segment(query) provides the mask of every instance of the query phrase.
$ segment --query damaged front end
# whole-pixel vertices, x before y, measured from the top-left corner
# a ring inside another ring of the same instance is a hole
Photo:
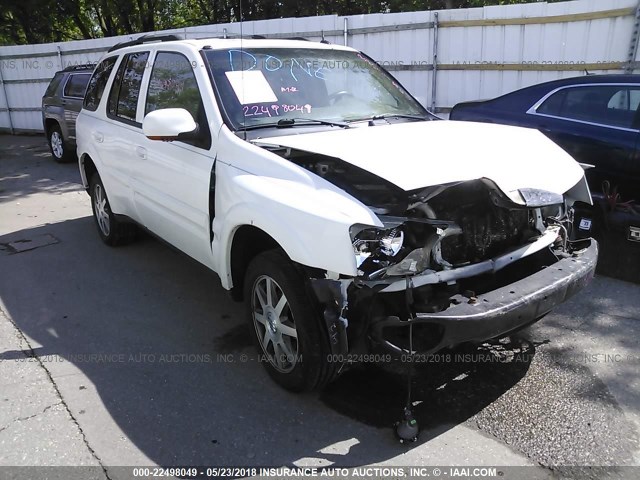
[[[500,184],[486,177],[434,185],[407,191],[372,171],[393,171],[376,162],[370,171],[361,167],[355,157],[349,161],[327,155],[270,143],[263,147],[324,179],[367,206],[379,219],[381,226],[353,224],[350,233],[357,276],[344,276],[316,270],[310,275],[313,292],[322,309],[333,353],[365,352],[378,347],[400,354],[411,352],[431,353],[464,342],[485,340],[504,335],[533,323],[586,285],[593,276],[597,260],[598,246],[594,240],[570,241],[574,201],[590,202],[591,196],[584,176],[562,194],[539,188],[502,189],[506,185],[529,183],[526,173],[510,171],[517,182],[505,181],[504,169],[492,170],[502,176]],[[539,177],[530,182],[558,186],[553,178],[544,183]],[[412,350],[409,346],[409,323],[412,327]]]
[[[311,282],[323,309],[335,353],[381,347],[396,353],[409,353],[409,321],[413,324],[412,340],[413,352],[430,353],[464,342],[486,340],[512,332],[536,321],[585,285],[593,276],[597,258],[597,243],[590,239],[574,242],[569,240],[572,221],[571,197],[533,189],[522,189],[517,192],[522,205],[501,192],[489,179],[434,186],[408,193],[391,207],[387,196],[370,206],[383,224],[382,228],[365,225],[353,225],[350,232],[358,273],[356,278],[316,279]],[[359,186],[369,193],[375,189]]]

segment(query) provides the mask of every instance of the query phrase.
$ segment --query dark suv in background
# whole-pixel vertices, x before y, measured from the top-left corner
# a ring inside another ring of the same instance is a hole
[[[44,131],[54,159],[58,162],[76,161],[75,124],[77,115],[81,109],[85,91],[95,65],[81,65],[79,66],[72,66],[56,73],[49,85],[42,99],[42,110]]]

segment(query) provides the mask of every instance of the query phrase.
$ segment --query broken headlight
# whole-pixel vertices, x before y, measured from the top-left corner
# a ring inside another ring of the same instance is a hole
[[[459,235],[462,231],[460,227],[450,222],[441,222],[429,219],[407,219],[401,224],[398,219],[389,217],[385,224],[387,228],[378,228],[362,225],[354,225],[351,230],[351,237],[358,270],[358,274],[370,279],[413,275],[421,273],[434,268],[438,269],[451,268],[450,264],[442,258],[440,246],[440,242],[447,236]]]
[[[358,225],[354,225],[351,230],[352,245],[353,245],[357,268],[360,268],[365,262],[371,264],[367,270],[374,270],[387,267],[389,263],[388,259],[395,257],[402,250],[404,242],[404,233],[401,228],[397,227],[389,229],[370,228],[365,226]]]

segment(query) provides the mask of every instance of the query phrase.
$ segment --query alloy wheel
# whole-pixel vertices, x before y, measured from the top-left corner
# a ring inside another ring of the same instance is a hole
[[[106,196],[101,184],[96,184],[94,188],[94,210],[97,222],[102,233],[107,237],[110,235],[110,220]]]
[[[53,131],[51,134],[50,140],[52,152],[56,158],[61,159],[64,153],[62,135],[57,131]]]
[[[255,280],[252,291],[252,314],[254,326],[263,351],[272,366],[279,372],[288,373],[294,369],[298,360],[298,337],[294,319],[287,299],[282,289],[274,279],[266,275],[262,275]]]

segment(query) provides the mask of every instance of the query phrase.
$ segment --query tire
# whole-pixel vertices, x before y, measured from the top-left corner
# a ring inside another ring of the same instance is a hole
[[[136,239],[137,235],[137,228],[134,224],[118,220],[111,210],[106,191],[99,175],[94,173],[90,181],[90,192],[93,214],[99,234],[104,243],[110,246],[124,245],[130,243]]]
[[[58,163],[67,163],[73,161],[75,158],[74,152],[69,147],[63,136],[59,125],[56,123],[50,127],[47,133],[47,139],[54,160]]]
[[[276,250],[260,253],[253,259],[248,268],[244,284],[244,295],[250,331],[259,353],[262,364],[274,381],[287,390],[294,392],[320,390],[335,377],[337,364],[329,361],[330,348],[327,331],[323,325],[318,304],[307,292],[305,279],[284,254]],[[267,294],[267,285],[271,286],[271,295]]]

